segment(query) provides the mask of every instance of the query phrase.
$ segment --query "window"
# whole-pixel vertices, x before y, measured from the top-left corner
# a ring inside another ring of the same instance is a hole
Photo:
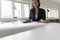
[[[15,9],[14,7],[15,12],[13,13],[15,13],[15,17],[20,18],[22,18],[21,11],[21,3],[17,2],[14,2],[14,5]]]
[[[49,10],[48,14],[48,18],[51,18],[52,16],[52,10],[51,9],[47,9]]]
[[[58,10],[53,10],[53,16],[56,18],[58,18]]]
[[[28,18],[29,16],[29,4],[24,4],[24,10],[25,18]]]
[[[12,18],[13,17],[12,12],[12,1],[1,0],[1,18]]]
[[[46,14],[49,14],[45,16],[48,16],[48,18],[58,18],[58,10],[51,9],[47,9],[50,11]]]
[[[46,14],[46,18],[59,18],[58,13],[59,15],[58,10],[59,9],[54,9],[48,8],[45,6],[43,6],[39,7],[45,9]]]
[[[12,1],[8,0],[1,0],[1,18],[11,18],[15,17],[20,18],[28,18],[29,16],[29,8],[30,4],[28,3],[26,3],[22,2],[22,3],[18,1],[14,1],[14,2],[11,0]]]

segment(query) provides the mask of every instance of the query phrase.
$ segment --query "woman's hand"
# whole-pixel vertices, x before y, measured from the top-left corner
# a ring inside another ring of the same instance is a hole
[[[26,17],[25,21],[29,22],[33,21],[31,19],[27,18]]]
[[[42,20],[38,21],[40,23],[49,23],[49,21],[47,20],[40,19]]]
[[[31,19],[27,18],[24,20],[28,21]]]

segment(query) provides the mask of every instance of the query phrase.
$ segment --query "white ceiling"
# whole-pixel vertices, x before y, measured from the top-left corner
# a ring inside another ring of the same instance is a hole
[[[60,3],[60,0],[50,0],[58,3]],[[30,0],[23,0],[26,1],[32,1]]]

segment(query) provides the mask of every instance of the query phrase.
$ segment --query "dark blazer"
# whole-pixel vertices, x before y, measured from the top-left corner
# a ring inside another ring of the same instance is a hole
[[[33,21],[39,21],[41,19],[45,20],[46,18],[46,14],[44,9],[40,8],[39,8],[38,12],[38,16],[36,20],[35,13],[35,9],[31,9],[30,11],[29,18],[30,19]]]

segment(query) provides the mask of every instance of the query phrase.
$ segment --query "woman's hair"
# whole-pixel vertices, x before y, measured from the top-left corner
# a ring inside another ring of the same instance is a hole
[[[37,0],[37,1],[39,4],[38,5],[38,9],[40,7],[40,0]],[[32,4],[33,8],[35,7],[33,6]]]

